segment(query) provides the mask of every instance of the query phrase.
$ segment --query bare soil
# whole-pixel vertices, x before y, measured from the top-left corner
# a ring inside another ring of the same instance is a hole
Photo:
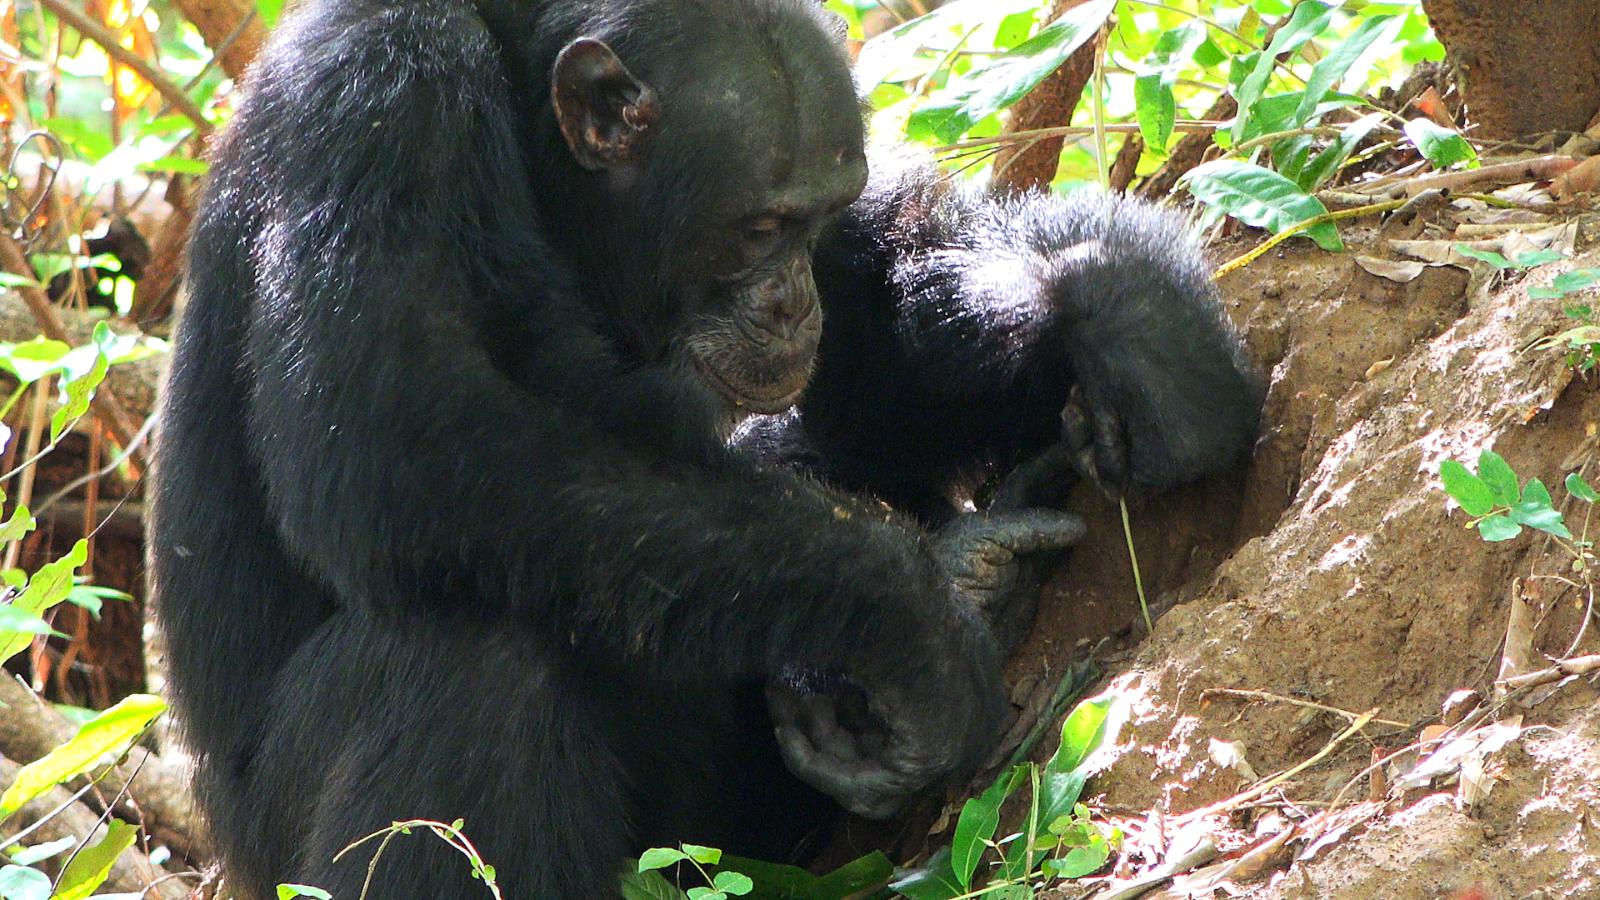
[[[1594,480],[1600,379],[1578,376],[1557,350],[1528,350],[1530,342],[1572,326],[1557,300],[1530,300],[1526,290],[1569,268],[1600,266],[1600,251],[1510,277],[1440,266],[1403,285],[1370,275],[1347,254],[1328,255],[1298,240],[1223,280],[1229,310],[1270,382],[1264,430],[1248,470],[1144,503],[1132,512],[1144,581],[1162,615],[1145,640],[1116,509],[1087,492],[1076,505],[1093,516],[1093,533],[1049,585],[1034,634],[1012,667],[1023,686],[1055,679],[1063,663],[1109,635],[1110,685],[1134,699],[1115,764],[1091,786],[1110,815],[1181,815],[1234,794],[1251,783],[1211,758],[1211,741],[1239,742],[1255,771],[1265,776],[1308,760],[1350,723],[1346,717],[1277,701],[1204,694],[1218,688],[1262,691],[1412,725],[1372,725],[1272,796],[1295,815],[1314,813],[1354,781],[1345,798],[1366,799],[1368,782],[1357,777],[1379,752],[1403,748],[1438,717],[1445,697],[1464,687],[1489,695],[1499,667],[1515,578],[1536,617],[1535,650],[1550,658],[1567,654],[1585,614],[1585,597],[1547,576],[1567,574],[1568,558],[1531,531],[1508,543],[1486,544],[1439,486],[1438,465],[1446,457],[1472,462],[1485,447],[1502,454],[1524,479],[1539,476],[1563,503],[1566,473],[1581,469]],[[1412,792],[1305,860],[1281,862],[1235,889],[1241,896],[1300,898],[1451,898],[1600,897],[1600,823],[1595,772],[1600,772],[1600,712],[1594,687],[1578,678],[1519,710],[1529,730],[1492,761],[1488,800],[1465,808],[1448,782]],[[1219,820],[1218,846],[1248,841],[1258,807]],[[1346,233],[1358,252],[1382,254],[1376,235]],[[1600,652],[1600,628],[1591,628],[1571,653]],[[1566,515],[1575,532],[1586,522],[1584,505],[1568,501]],[[1219,260],[1242,248],[1222,247]]]

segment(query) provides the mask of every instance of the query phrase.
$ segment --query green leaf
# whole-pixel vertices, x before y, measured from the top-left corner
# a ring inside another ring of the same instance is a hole
[[[1485,262],[1498,269],[1502,270],[1513,269],[1516,265],[1497,252],[1478,249],[1462,243],[1456,243],[1452,248],[1455,252],[1467,257]]]
[[[1553,507],[1552,498],[1547,488],[1538,478],[1530,480],[1523,491],[1523,500],[1511,509],[1509,515],[1514,522],[1567,539],[1573,538],[1571,534],[1564,524],[1564,518],[1561,512]]]
[[[1069,879],[1079,878],[1092,874],[1102,868],[1109,859],[1112,849],[1108,842],[1101,838],[1086,846],[1074,848],[1058,859],[1046,861],[1045,868],[1058,877]]]
[[[1565,254],[1557,250],[1547,248],[1528,251],[1517,256],[1512,260],[1514,265],[1520,268],[1526,269],[1562,260],[1566,258]]]
[[[1569,494],[1585,502],[1593,503],[1600,500],[1600,496],[1576,471],[1566,477],[1565,486]]]
[[[1553,299],[1586,289],[1600,282],[1600,269],[1578,269],[1556,276],[1549,287],[1532,287],[1528,289],[1528,296],[1538,299]]]
[[[1113,692],[1081,701],[1063,723],[1060,747],[1042,769],[1037,798],[1038,820],[1047,823],[1071,812],[1079,797],[1086,781],[1101,763],[1096,757],[1097,751],[1113,744],[1128,714],[1128,703]]]
[[[868,896],[881,889],[894,876],[894,866],[882,852],[874,852],[848,863],[821,877],[795,866],[750,859],[725,853],[718,867],[721,871],[735,872],[750,878],[754,885],[751,900],[830,900],[841,897]]]
[[[21,769],[12,785],[0,797],[0,820],[5,818],[48,789],[122,755],[132,744],[167,707],[164,701],[157,696],[136,694],[125,698],[81,727],[73,738]]]
[[[1322,58],[1314,67],[1309,77],[1302,101],[1295,114],[1294,126],[1306,125],[1314,116],[1317,105],[1345,76],[1353,65],[1387,29],[1398,21],[1397,15],[1378,15],[1366,19],[1337,47]]]
[[[754,884],[751,878],[741,873],[732,871],[721,871],[716,874],[713,880],[713,886],[719,891],[726,895],[739,896],[750,894],[754,888]]]
[[[894,873],[894,865],[882,851],[876,851],[839,867],[817,881],[817,893],[810,895],[817,900],[822,900],[826,898],[856,896],[872,888],[877,888],[887,883]]]
[[[964,804],[958,819],[951,850],[953,871],[961,887],[968,887],[981,858],[987,848],[985,841],[991,840],[999,823],[998,804],[992,805],[986,802],[987,792],[985,796],[968,799]]]
[[[38,337],[29,341],[16,344],[0,344],[0,367],[25,383],[33,383],[48,374],[62,369],[62,359],[73,349],[64,342]]]
[[[87,610],[98,618],[105,600],[124,601],[133,601],[132,595],[109,587],[86,584],[75,584],[69,592],[66,601]]]
[[[43,288],[42,284],[35,280],[6,271],[0,271],[0,288],[13,289],[25,287],[38,288]]]
[[[1423,156],[1437,168],[1445,168],[1460,162],[1476,161],[1477,155],[1468,142],[1457,132],[1444,128],[1425,118],[1417,118],[1406,123],[1403,130]]]
[[[906,131],[914,137],[931,135],[946,143],[953,143],[980,121],[1009,107],[1057,69],[1070,56],[1097,33],[1115,7],[1115,0],[1092,0],[1074,8],[1023,43],[978,65],[930,96],[908,119]]]
[[[0,897],[4,900],[48,900],[51,893],[51,880],[43,873],[36,870],[16,865],[7,865],[0,868]]]
[[[110,364],[110,355],[107,351],[114,339],[109,327],[103,321],[96,324],[93,334],[93,341],[97,350],[93,365],[87,373],[64,384],[65,403],[51,416],[50,444],[57,443],[62,431],[71,423],[88,412],[95,391],[104,379]]]
[[[1037,10],[1029,10],[1002,16],[996,28],[995,43],[996,48],[1006,48],[1013,47],[1023,42],[1033,33],[1037,17]]]
[[[1038,0],[953,0],[928,13],[873,37],[864,44],[856,60],[855,75],[862,90],[877,99],[881,88],[891,82],[918,82],[941,75],[940,66],[969,63],[959,58],[951,59],[951,51],[991,27],[1002,28],[1012,14],[1027,12],[1031,18],[1038,8]],[[911,95],[902,87],[899,97],[906,98]],[[996,37],[995,49],[1003,49]]]
[[[674,848],[653,848],[645,851],[640,857],[638,861],[637,871],[641,873],[668,867],[688,859],[687,854]]]
[[[1469,472],[1463,464],[1454,460],[1446,460],[1440,463],[1440,476],[1445,490],[1462,508],[1469,515],[1475,517],[1487,515],[1495,506],[1495,492],[1479,477]]]
[[[1339,136],[1306,165],[1294,180],[1303,190],[1312,191],[1333,177],[1372,129],[1382,121],[1383,113],[1372,113],[1344,126]]]
[[[726,895],[722,892],[709,887],[695,887],[689,889],[686,894],[688,900],[726,900]]]
[[[1062,723],[1059,749],[1046,764],[1045,771],[1058,772],[1076,770],[1093,754],[1107,742],[1107,731],[1117,699],[1114,694],[1105,694],[1081,701]]]
[[[1311,135],[1298,135],[1275,141],[1272,145],[1271,150],[1274,168],[1282,175],[1298,184],[1314,140]]]
[[[80,851],[63,870],[51,900],[85,900],[105,882],[114,863],[121,854],[134,845],[139,833],[138,828],[119,819],[108,819],[106,836],[97,843]]]
[[[1212,69],[1231,57],[1224,51],[1210,38],[1208,32],[1208,37],[1196,50],[1194,54],[1194,63],[1204,69]]]
[[[297,884],[278,884],[276,891],[277,900],[292,900],[297,897],[309,897],[315,900],[332,900],[332,895],[327,891],[316,887]]]
[[[1498,514],[1483,519],[1477,524],[1481,536],[1485,541],[1494,542],[1500,542],[1512,539],[1520,535],[1521,527],[1505,514]]]
[[[624,872],[620,880],[620,892],[623,900],[685,900],[685,894],[673,885],[657,871]]]
[[[22,848],[13,855],[12,861],[19,865],[28,866],[60,854],[76,846],[78,842],[76,836],[69,835],[60,839]]]
[[[891,889],[911,900],[949,900],[966,893],[957,880],[951,866],[951,857],[948,849],[942,849],[931,857],[924,867],[912,871],[890,884]]]
[[[1158,155],[1165,155],[1176,118],[1176,105],[1173,89],[1181,69],[1192,57],[1195,51],[1206,38],[1207,30],[1205,22],[1191,19],[1180,27],[1162,32],[1134,85],[1135,109],[1141,133],[1147,146]]]
[[[34,574],[12,604],[16,608],[39,616],[65,599],[71,591],[74,571],[87,560],[88,545],[86,540],[80,538],[66,556],[43,566]],[[9,639],[0,634],[0,664],[28,646],[32,639],[25,635]]]
[[[35,529],[37,524],[29,512],[25,504],[18,504],[11,518],[5,522],[0,524],[0,543],[18,540]]]
[[[141,171],[154,172],[194,176],[204,176],[209,170],[208,164],[203,160],[180,156],[166,156],[155,160],[138,164],[137,169]]]
[[[34,614],[9,604],[0,605],[0,634],[65,636],[52,629],[48,622]]]
[[[1478,476],[1491,490],[1495,503],[1502,506],[1511,506],[1521,499],[1523,493],[1519,490],[1517,476],[1513,470],[1500,455],[1490,450],[1483,450],[1478,457]]]
[[[1232,137],[1235,144],[1246,139],[1246,123],[1254,113],[1254,105],[1262,97],[1279,55],[1291,52],[1323,31],[1332,19],[1333,7],[1313,0],[1307,0],[1296,7],[1290,19],[1279,28],[1268,47],[1255,61],[1253,67],[1240,84],[1236,94],[1239,110],[1232,132]]]
[[[963,887],[969,886],[974,872],[986,848],[986,842],[991,840],[999,823],[1000,805],[1026,780],[1028,769],[1020,765],[1003,773],[980,795],[966,801],[959,816],[951,848],[951,867],[958,881]]]
[[[722,854],[721,849],[686,843],[681,848],[683,852],[688,858],[705,865],[715,865],[721,860]]]
[[[1276,233],[1328,212],[1323,204],[1287,178],[1260,166],[1223,158],[1198,167],[1189,174],[1187,181],[1189,191],[1198,199],[1251,225],[1267,228]],[[1326,250],[1337,251],[1344,247],[1332,222],[1324,222],[1303,232]]]

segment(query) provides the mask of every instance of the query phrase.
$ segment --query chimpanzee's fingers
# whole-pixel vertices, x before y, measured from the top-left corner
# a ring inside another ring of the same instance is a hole
[[[1063,442],[1055,444],[1013,469],[995,490],[987,507],[989,512],[1001,512],[1053,505],[1062,501],[1079,478],[1074,455],[1076,448]]]
[[[1086,533],[1087,527],[1083,519],[1076,515],[1055,510],[1034,508],[975,516],[972,536],[991,543],[1014,555],[1023,555],[1066,548],[1080,541]]]
[[[1094,434],[1093,440],[1095,480],[1106,493],[1114,498],[1126,496],[1131,476],[1130,448],[1125,425],[1121,417],[1114,413],[1096,410],[1091,415]]]

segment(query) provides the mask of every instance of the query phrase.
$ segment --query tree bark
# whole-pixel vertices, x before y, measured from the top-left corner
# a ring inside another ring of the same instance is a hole
[[[1069,124],[1084,89],[1093,75],[1098,42],[1091,40],[1076,51],[1054,72],[1014,105],[1007,116],[1006,133],[1015,133],[1060,126]],[[1047,187],[1056,174],[1065,139],[1052,138],[1003,147],[996,156],[992,184],[998,190],[1030,191]],[[1086,0],[1052,0],[1048,20],[1053,21]]]
[[[1507,2],[1503,0],[1423,0],[1422,7],[1458,70],[1469,121],[1476,125],[1475,137],[1507,140],[1547,131],[1583,131],[1600,109],[1600,4],[1592,0],[1537,0],[1533,2]]]
[[[30,845],[71,837],[87,842],[99,827],[99,815],[81,803],[69,803],[72,793],[57,786],[27,804],[7,821],[5,829],[0,831],[0,837],[8,836],[20,829],[39,821],[60,807],[67,804],[23,839]],[[108,879],[101,887],[101,892],[125,892],[159,900],[176,900],[190,896],[190,890],[183,880],[167,877],[170,873],[152,863],[137,845],[121,854],[112,866]],[[22,767],[10,759],[0,756],[0,784],[11,784]]]
[[[233,79],[239,79],[258,53],[266,39],[267,31],[250,0],[173,0],[178,9],[196,28],[208,46],[218,53],[221,68]]]
[[[128,761],[115,768],[100,781],[99,794],[108,799],[117,795],[133,779],[134,783],[127,793],[133,808],[116,810],[120,818],[141,820],[153,838],[168,844],[177,852],[191,855],[199,849],[196,837],[201,829],[184,774],[156,756],[141,760],[142,752],[136,749]],[[0,706],[5,712],[0,718],[0,755],[26,763],[42,757],[77,733],[74,726],[48,706],[13,677],[0,677]],[[0,776],[0,784],[10,784],[12,777]]]

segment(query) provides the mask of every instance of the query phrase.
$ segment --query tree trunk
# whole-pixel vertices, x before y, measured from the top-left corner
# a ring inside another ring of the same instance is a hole
[[[1422,6],[1458,70],[1469,121],[1476,125],[1475,138],[1510,139],[1551,131],[1583,131],[1600,111],[1600,3],[1595,0],[1529,0],[1520,3],[1501,0],[1423,0]]]
[[[1012,107],[1006,121],[1007,134],[1068,125],[1084,89],[1093,75],[1097,42],[1092,40],[1076,51],[1056,70]],[[1033,190],[1048,186],[1056,174],[1064,140],[1059,137],[1029,143],[1025,142],[1001,148],[995,159],[993,185],[996,189],[1022,191]],[[1052,0],[1048,21],[1054,21],[1085,0]]]

